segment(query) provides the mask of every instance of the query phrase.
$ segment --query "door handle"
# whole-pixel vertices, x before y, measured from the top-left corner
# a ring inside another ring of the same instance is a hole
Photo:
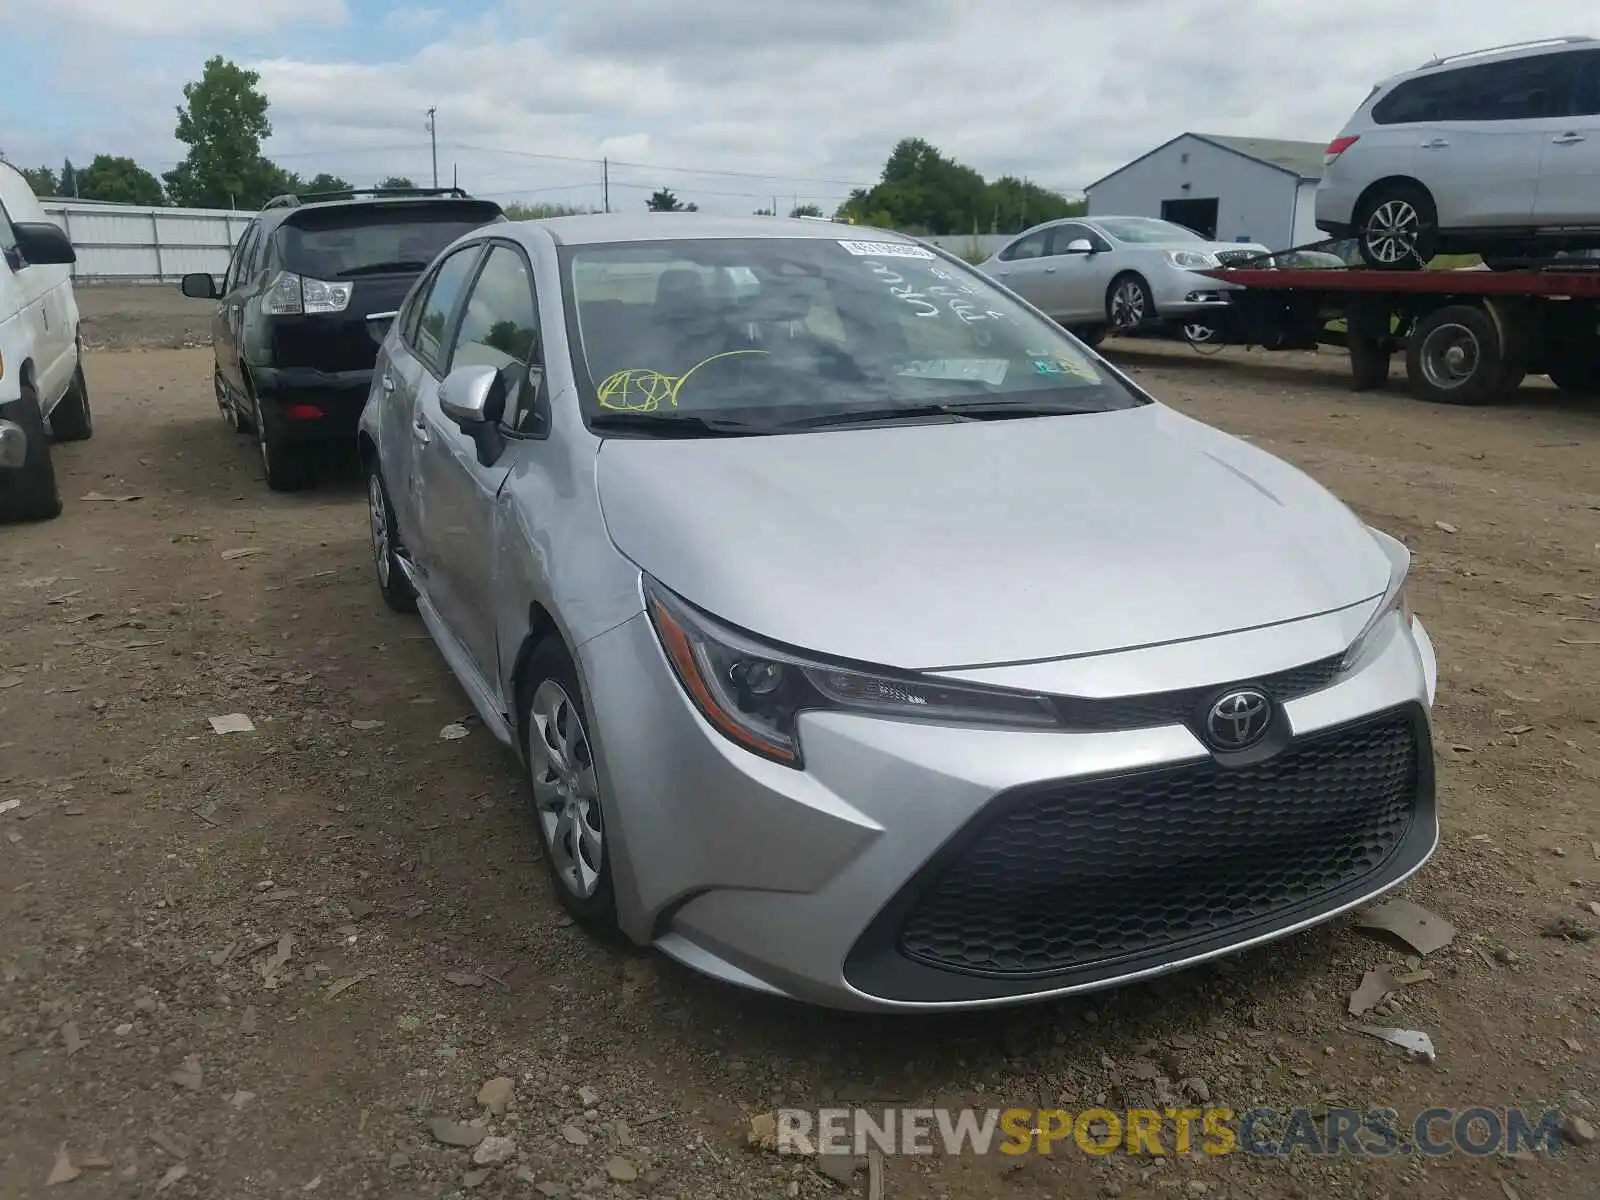
[[[1450,144],[1449,141],[1443,138],[1435,138],[1421,145],[1423,149],[1431,149],[1448,148]]]
[[[412,428],[413,435],[418,443],[425,445],[430,441],[430,434],[425,424],[421,422],[414,422]]]
[[[1045,267],[1044,270],[1045,273],[1055,273],[1056,269],[1055,267]]]
[[[1553,139],[1553,144],[1562,145],[1567,145],[1579,143],[1586,140],[1585,136],[1577,133],[1569,131]]]
[[[382,389],[386,394],[391,393],[395,390],[396,384],[392,375],[386,371],[380,377],[380,385]]]

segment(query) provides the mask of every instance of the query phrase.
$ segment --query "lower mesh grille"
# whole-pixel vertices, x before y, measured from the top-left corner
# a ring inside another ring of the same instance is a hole
[[[1404,839],[1413,820],[1419,795],[1419,748],[1417,730],[1404,712],[1300,739],[1266,763],[1232,769],[1207,760],[1135,775],[1067,782],[1029,790],[1026,798],[1002,806],[915,900],[900,928],[899,952],[924,965],[994,977],[1048,974],[1180,946],[1306,906],[1378,872]]]

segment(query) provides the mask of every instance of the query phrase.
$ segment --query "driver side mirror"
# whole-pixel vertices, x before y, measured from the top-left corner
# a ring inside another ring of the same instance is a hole
[[[1094,245],[1090,240],[1083,238],[1078,238],[1071,241],[1065,249],[1065,254],[1076,255],[1089,255],[1095,253]]]
[[[76,251],[66,233],[52,222],[15,222],[13,226],[17,250],[22,260],[23,266],[70,265],[77,261]]]
[[[505,442],[499,424],[505,413],[505,385],[499,369],[491,366],[474,364],[456,368],[447,375],[439,387],[438,397],[442,413],[472,439],[476,447],[478,460],[482,466],[492,466],[504,452]]]
[[[220,298],[220,292],[213,276],[207,273],[188,273],[181,278],[180,291],[185,297],[204,300],[212,300]]]

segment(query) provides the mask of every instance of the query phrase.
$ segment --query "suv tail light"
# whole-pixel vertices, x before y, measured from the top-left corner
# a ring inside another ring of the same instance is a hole
[[[1359,140],[1359,135],[1348,135],[1335,138],[1327,146],[1325,151],[1324,166],[1330,166],[1344,153]]]
[[[340,313],[346,310],[352,297],[353,287],[351,283],[335,283],[304,277],[288,271],[280,271],[271,282],[264,296],[264,311],[269,315],[320,314]]]

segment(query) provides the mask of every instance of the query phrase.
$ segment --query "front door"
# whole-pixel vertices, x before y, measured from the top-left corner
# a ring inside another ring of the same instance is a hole
[[[1535,208],[1535,223],[1541,226],[1600,226],[1600,51],[1585,51],[1562,56],[1573,62],[1572,89],[1568,115],[1544,123],[1542,158]]]
[[[448,370],[477,365],[491,365],[501,372],[504,443],[498,457],[485,462],[475,441],[441,411],[438,388],[428,388],[417,410],[428,432],[418,458],[418,487],[425,518],[430,600],[449,631],[467,652],[484,682],[497,691],[499,654],[495,599],[495,577],[501,489],[524,444],[511,424],[533,382],[530,372],[537,344],[538,324],[532,270],[522,250],[506,242],[493,242],[468,293],[448,358]]]
[[[1090,227],[1074,222],[1055,225],[1051,230],[1050,261],[1056,265],[1054,275],[1055,307],[1050,314],[1065,322],[1100,322],[1106,317],[1106,294],[1116,265],[1111,243]],[[1090,243],[1090,252],[1068,252],[1074,241]]]

